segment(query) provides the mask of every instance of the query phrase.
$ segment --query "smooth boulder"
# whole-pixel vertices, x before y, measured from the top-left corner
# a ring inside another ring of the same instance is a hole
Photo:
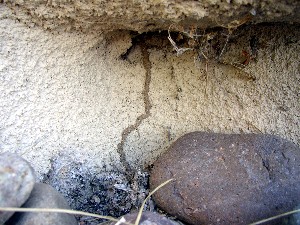
[[[247,224],[292,210],[300,203],[300,149],[295,144],[275,136],[259,134],[221,134],[198,132],[193,132],[183,136],[171,145],[167,152],[156,161],[150,175],[150,185],[151,189],[171,178],[175,179],[172,183],[162,188],[154,195],[154,199],[160,208],[190,224]],[[273,221],[268,224],[278,223]]]
[[[17,155],[17,154],[7,152],[0,154],[0,207],[20,207],[28,198],[34,186],[35,182],[35,178],[34,171],[27,161]],[[0,224],[2,224],[12,216],[13,212],[0,212]]]
[[[53,208],[66,209],[70,209],[68,203],[60,193],[52,187],[50,185],[41,183],[36,183],[29,198],[26,202],[22,207],[25,208]],[[60,224],[67,225],[76,225],[78,224],[74,216],[74,215],[62,213],[48,213],[36,212],[32,213],[26,212],[16,212],[13,216],[5,225],[41,225],[39,224],[48,225]]]

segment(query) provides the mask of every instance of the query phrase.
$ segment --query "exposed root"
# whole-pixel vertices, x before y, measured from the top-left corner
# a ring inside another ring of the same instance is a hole
[[[187,39],[188,47],[179,47],[176,43],[171,36],[170,30],[173,25],[170,26],[168,32],[168,39],[176,52],[178,56],[182,54],[187,51],[191,50],[197,52],[196,60],[205,60],[205,65],[206,79],[207,81],[208,67],[208,62],[211,61],[222,64],[226,65],[231,66],[242,72],[248,80],[254,81],[256,78],[244,70],[245,66],[247,66],[252,58],[250,54],[244,52],[246,59],[242,63],[234,62],[228,62],[222,59],[223,56],[228,46],[229,41],[232,36],[233,32],[240,26],[246,23],[252,19],[255,13],[250,11],[249,14],[238,20],[235,20],[226,25],[224,25],[217,23],[220,27],[225,28],[227,32],[225,40],[224,39],[224,34],[222,34],[220,30],[214,30],[198,32],[197,28],[191,27],[186,30],[181,27],[178,29],[180,34],[184,34]]]
[[[170,29],[172,25],[169,27],[168,34],[168,39],[172,45],[177,54],[177,56],[178,56],[189,50],[193,50],[193,48],[181,48],[177,47],[176,43],[175,42],[171,37],[170,33]]]

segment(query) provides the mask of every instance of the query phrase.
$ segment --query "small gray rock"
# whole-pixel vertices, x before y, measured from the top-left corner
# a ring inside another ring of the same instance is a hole
[[[36,183],[29,198],[26,202],[22,207],[27,208],[53,208],[70,209],[66,201],[62,195],[52,187],[49,185],[41,183]],[[73,215],[61,213],[21,213],[19,212],[14,214],[12,218],[5,224],[8,225],[52,225],[56,224],[71,225],[77,225],[77,221]]]
[[[31,166],[22,158],[15,154],[6,152],[0,155],[0,207],[20,207],[28,198],[34,186],[35,182],[35,177],[34,172]],[[2,224],[8,219],[12,216],[13,212],[0,212],[0,224]]]
[[[180,224],[167,218],[155,212],[145,211],[142,215],[140,220],[139,225],[178,225]],[[136,213],[132,213],[125,215],[124,218],[127,221],[122,221],[125,222],[134,224],[138,214]],[[121,222],[119,225],[124,225],[126,224]],[[117,223],[111,223],[111,225],[115,225]]]
[[[150,175],[150,187],[153,189],[170,178],[175,178],[175,181],[162,188],[154,195],[154,199],[159,206],[167,212],[190,224],[247,224],[293,210],[300,202],[300,149],[295,144],[275,136],[259,134],[218,134],[199,132],[194,132],[179,138],[155,163]],[[272,224],[279,221],[274,221],[267,224]]]

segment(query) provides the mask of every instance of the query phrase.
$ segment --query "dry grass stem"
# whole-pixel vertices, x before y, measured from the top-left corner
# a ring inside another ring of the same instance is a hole
[[[101,219],[106,219],[114,222],[118,222],[119,220],[113,217],[107,216],[98,215],[98,214],[89,213],[81,211],[65,209],[51,208],[23,208],[5,207],[0,207],[0,211],[15,212],[25,212],[44,213],[64,213],[76,215],[87,216],[93,217]],[[133,225],[133,224],[125,222],[124,223],[128,225]]]
[[[170,179],[161,184],[157,187],[151,192],[149,194],[143,202],[139,210],[138,215],[137,217],[134,225],[138,225],[141,218],[144,207],[147,201],[154,193],[167,184],[173,180],[174,179]]]
[[[295,210],[285,213],[272,217],[262,220],[259,221],[254,223],[248,224],[251,225],[257,225],[262,224],[266,222],[268,222],[272,220],[273,220],[286,216],[296,213],[300,213],[300,209],[296,209],[298,210]]]

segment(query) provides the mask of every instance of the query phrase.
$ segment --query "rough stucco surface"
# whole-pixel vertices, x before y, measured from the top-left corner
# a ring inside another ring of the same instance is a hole
[[[139,48],[135,49],[130,55],[132,63],[117,58],[131,46],[131,41],[126,34],[107,43],[101,35],[72,33],[56,33],[46,32],[38,28],[27,28],[14,20],[8,19],[9,12],[6,7],[1,7],[1,102],[1,151],[15,151],[29,159],[41,175],[49,169],[49,158],[60,152],[67,152],[80,161],[88,160],[101,167],[103,163],[116,165],[119,159],[116,149],[124,129],[134,123],[135,119],[144,111],[143,93],[145,73]],[[209,64],[207,83],[205,79],[205,62],[195,62],[193,53],[189,52],[177,57],[174,52],[154,49],[150,49],[151,72],[150,99],[152,105],[151,116],[142,122],[140,126],[128,136],[124,148],[128,155],[128,160],[134,162],[150,161],[172,141],[186,132],[197,130],[210,130],[216,132],[259,132],[276,134],[292,141],[299,145],[299,39],[288,45],[269,38],[269,47],[259,52],[258,62],[249,65],[249,69],[258,79],[254,82],[246,82],[229,74],[238,72],[228,65]]]
[[[195,60],[195,52],[189,51],[179,56],[173,51],[171,45],[159,48],[150,48],[145,52],[141,46],[135,45],[124,60],[119,57],[133,44],[128,32],[113,33],[107,40],[99,33],[55,32],[36,27],[29,27],[15,20],[8,8],[0,3],[0,151],[16,152],[31,162],[40,179],[52,168],[51,159],[67,157],[68,161],[61,159],[62,164],[56,165],[56,173],[63,173],[61,168],[72,170],[72,166],[64,165],[73,162],[77,163],[91,174],[104,170],[122,170],[126,161],[131,167],[149,164],[176,139],[187,132],[196,131],[206,131],[232,133],[265,133],[278,135],[300,145],[299,60],[299,26],[294,25],[262,26],[247,28],[228,44],[224,57],[228,61],[235,61],[252,36],[257,35],[261,44],[255,61],[251,62],[244,70],[256,77],[255,81],[247,79],[247,74],[230,65],[208,62],[206,74],[206,62]],[[126,134],[126,129],[137,123],[137,118],[145,113],[145,95],[148,95],[151,106],[149,115],[142,119],[139,125]],[[149,92],[145,92],[145,81],[147,74],[151,76]],[[145,55],[148,51],[150,63],[146,63]],[[166,40],[168,36],[160,36]]]
[[[244,80],[236,77],[237,70],[227,65],[208,64],[208,81],[205,80],[205,63],[195,64],[194,58],[195,54],[190,53],[179,57],[175,54],[152,50],[150,56],[152,63],[152,75],[150,96],[152,105],[151,116],[134,132],[130,135],[126,144],[126,150],[130,160],[138,165],[141,159],[149,161],[169,146],[171,142],[186,133],[193,131],[204,131],[234,133],[264,133],[275,134],[288,139],[299,145],[300,141],[299,127],[300,123],[299,112],[300,108],[299,99],[299,62],[292,57],[298,58],[299,46],[299,40],[294,44],[287,46],[282,43],[274,49],[277,43],[274,39],[269,38],[270,47],[260,51],[257,63],[250,64],[247,70],[254,74],[257,80],[253,82]],[[276,32],[272,29],[264,31],[268,33]]]
[[[92,32],[102,30],[129,29],[141,32],[153,30],[166,30],[171,24],[176,23],[188,25],[193,25],[204,28],[211,26],[216,26],[221,24],[227,24],[235,20],[239,20],[250,14],[250,10],[255,15],[252,19],[253,23],[266,22],[300,22],[300,1],[288,0],[237,0],[233,1],[229,0],[224,1],[210,0],[157,0],[145,1],[131,0],[129,1],[117,0],[112,1],[108,0],[84,1],[78,0],[72,1],[50,0],[3,0],[14,12],[17,18],[31,26],[35,24],[40,25],[46,29],[79,30],[87,32]]]
[[[6,13],[5,8],[1,7],[1,57],[1,84],[0,98],[1,112],[1,140],[0,144],[2,152],[7,151],[16,152],[31,160],[39,174],[45,173],[50,166],[49,158],[61,151],[66,152],[74,157],[78,161],[91,160],[101,168],[105,162],[109,165],[110,160],[118,161],[116,149],[122,131],[128,124],[133,122],[143,109],[143,105],[141,93],[143,88],[144,70],[141,64],[130,67],[122,62],[106,60],[103,50],[98,48],[99,44],[102,40],[101,35],[83,35],[74,33],[54,34],[37,29],[29,29],[14,21],[3,18]]]

